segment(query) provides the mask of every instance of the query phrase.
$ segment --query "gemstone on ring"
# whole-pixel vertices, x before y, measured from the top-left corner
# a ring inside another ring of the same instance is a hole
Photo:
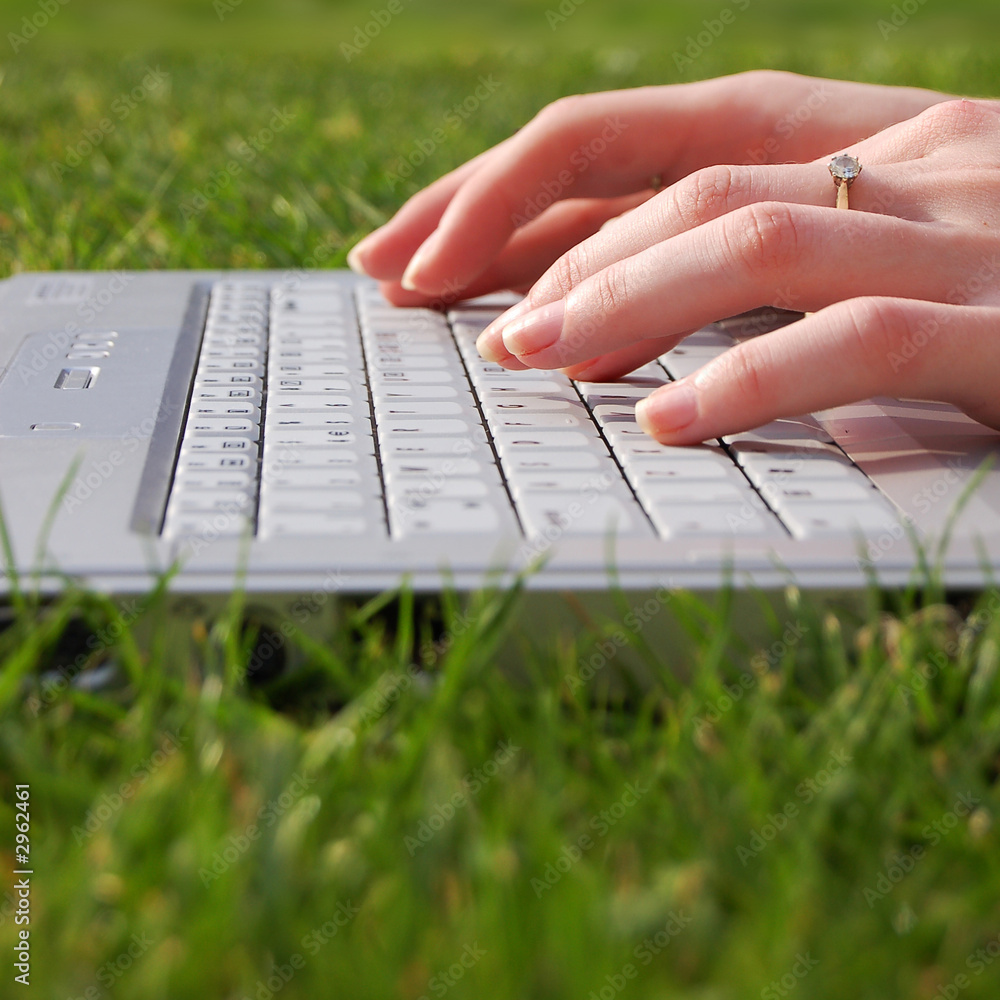
[[[849,186],[855,181],[862,171],[862,167],[858,159],[845,153],[834,157],[829,164],[829,169],[837,186],[845,183]]]

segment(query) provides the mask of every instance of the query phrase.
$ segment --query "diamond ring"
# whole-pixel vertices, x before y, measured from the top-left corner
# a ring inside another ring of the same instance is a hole
[[[845,154],[833,157],[829,164],[829,169],[837,189],[837,196],[836,207],[845,209],[849,208],[848,190],[863,170],[858,158]]]

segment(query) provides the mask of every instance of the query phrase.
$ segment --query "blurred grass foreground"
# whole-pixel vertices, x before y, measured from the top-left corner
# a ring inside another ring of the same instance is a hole
[[[495,667],[498,647],[518,636],[523,594],[443,595],[436,609],[421,608],[406,591],[344,608],[324,638],[290,632],[299,667],[277,673],[238,593],[222,615],[173,618],[161,591],[125,606],[73,589],[55,601],[13,600],[0,635],[0,946],[0,996],[134,1000],[459,997],[737,1000],[743,998],[993,1000],[1000,992],[1000,799],[1000,596],[994,591],[958,597],[922,581],[907,594],[867,593],[857,615],[793,590],[754,612],[766,640],[748,644],[736,627],[733,596],[672,593],[652,617],[671,616],[693,647],[689,677],[678,681],[675,649],[652,643],[635,607],[582,623],[570,641],[535,634],[515,680]],[[347,249],[425,183],[509,134],[546,103],[566,93],[685,80],[761,66],[994,95],[1000,78],[999,7],[992,2],[618,2],[535,0],[484,5],[408,0],[386,21],[387,2],[187,0],[142,3],[43,0],[1,3],[0,247],[5,275],[27,269],[341,266]],[[642,662],[648,685],[608,684],[628,657]],[[14,962],[28,957],[30,988],[19,990]]]

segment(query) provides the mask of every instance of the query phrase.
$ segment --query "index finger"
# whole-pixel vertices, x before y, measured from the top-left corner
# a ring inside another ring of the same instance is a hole
[[[654,176],[661,176],[674,159],[673,151],[685,142],[700,113],[700,101],[674,101],[666,108],[661,88],[642,88],[624,95],[615,93],[566,98],[547,107],[501,151],[473,173],[455,193],[441,216],[438,227],[416,252],[403,277],[404,286],[435,296],[457,286],[466,286],[482,272],[508,241],[513,232],[560,199],[619,196],[648,188]]]

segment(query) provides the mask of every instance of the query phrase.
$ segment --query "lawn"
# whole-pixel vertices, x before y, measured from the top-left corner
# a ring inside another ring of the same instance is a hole
[[[246,628],[239,594],[221,616],[176,618],[159,592],[121,608],[100,595],[73,592],[56,601],[12,600],[0,656],[0,996],[140,1000],[312,998],[618,998],[994,999],[1000,990],[1000,794],[1000,593],[946,594],[929,579],[904,592],[863,594],[858,615],[794,589],[754,611],[757,640],[747,644],[730,595],[671,594],[582,627],[571,643],[538,635],[513,674],[497,669],[497,651],[517,637],[519,592],[446,596],[432,608],[402,592],[343,607],[323,640],[293,635],[295,671],[275,675],[267,641]],[[883,39],[893,4],[783,3],[756,0],[687,67],[674,58],[725,3],[568,3],[565,23],[546,19],[557,3],[409,5],[349,61],[341,48],[383,3],[165,3],[142,5],[50,1],[48,20],[24,45],[9,40],[0,60],[0,266],[4,273],[51,268],[294,267],[322,253],[337,267],[349,247],[423,183],[509,133],[545,103],[567,92],[689,79],[760,66],[997,94],[1000,48],[988,35],[999,19],[995,3],[922,4]],[[13,982],[18,905],[16,834],[30,817],[31,987]],[[391,177],[486,77],[498,85],[402,182]],[[688,633],[693,651],[682,682],[674,649],[648,640],[662,616]],[[44,3],[0,3],[0,26],[16,35]],[[624,662],[640,662],[650,683],[630,685]]]

